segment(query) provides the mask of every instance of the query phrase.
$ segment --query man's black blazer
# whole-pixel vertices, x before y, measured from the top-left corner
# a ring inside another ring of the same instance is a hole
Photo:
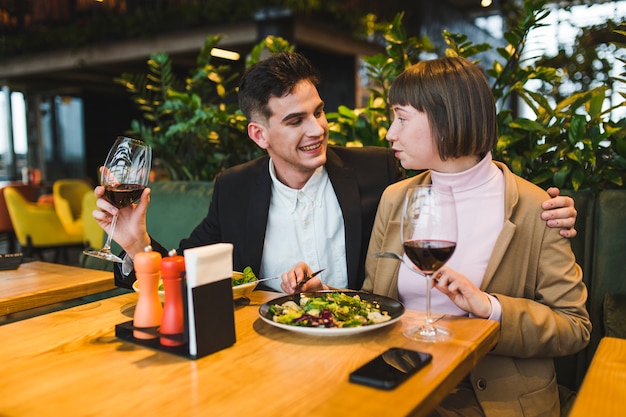
[[[238,271],[249,265],[256,273],[260,270],[271,192],[271,178],[269,174],[269,156],[263,156],[252,161],[227,169],[216,178],[208,214],[189,236],[180,242],[179,253],[184,253],[184,249],[216,243],[225,242],[234,244],[233,268]],[[349,288],[360,289],[364,279],[364,264],[375,215],[382,192],[390,184],[404,178],[404,172],[398,167],[398,163],[389,149],[374,147],[352,148],[328,147],[325,167],[341,208],[345,226],[347,271]],[[134,276],[123,277],[116,267],[116,282],[126,287],[134,281]],[[152,247],[166,256],[167,250],[153,240]],[[302,260],[294,259],[294,264]]]

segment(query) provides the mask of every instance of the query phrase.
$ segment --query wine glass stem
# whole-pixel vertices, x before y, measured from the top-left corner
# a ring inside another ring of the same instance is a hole
[[[432,278],[432,274],[426,274],[426,314],[425,325],[429,330],[434,328],[433,324],[433,320],[431,314],[431,296]]]
[[[102,251],[107,253],[111,253],[111,244],[112,238],[115,228],[117,221],[117,215],[114,215],[111,224],[104,247],[103,246]]]

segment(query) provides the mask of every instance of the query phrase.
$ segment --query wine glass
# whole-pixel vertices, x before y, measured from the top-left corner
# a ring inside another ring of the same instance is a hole
[[[407,328],[403,334],[410,339],[427,342],[435,342],[449,340],[453,335],[451,331],[440,327],[435,327],[431,312],[431,298],[432,274],[443,266],[452,255],[456,247],[457,233],[457,220],[454,196],[450,187],[427,185],[419,185],[408,189],[405,197],[401,225],[401,237],[405,254],[413,264],[413,268],[408,268],[417,274],[421,272],[426,278],[426,316],[424,324],[415,328]]]
[[[104,197],[112,204],[119,209],[129,206],[138,199],[148,184],[151,167],[152,151],[150,146],[139,140],[127,137],[119,136],[111,148],[104,165],[100,170],[101,174],[100,182],[104,189]],[[106,260],[121,263],[122,259],[111,252],[111,242],[117,220],[117,214],[112,220],[104,247],[99,250],[84,250],[84,254]]]

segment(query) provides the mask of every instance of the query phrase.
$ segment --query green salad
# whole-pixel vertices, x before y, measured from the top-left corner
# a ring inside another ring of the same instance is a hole
[[[249,265],[242,270],[243,275],[244,276],[235,278],[234,275],[232,281],[232,286],[242,285],[243,284],[253,282],[257,280],[257,278],[252,269]]]
[[[291,300],[279,305],[278,304],[270,306],[269,311],[272,315],[273,321],[283,324],[308,327],[358,327],[385,322],[391,319],[387,311],[381,311],[378,303],[362,300],[359,295],[349,295],[339,292],[321,293],[314,297],[308,297],[304,294],[301,295],[299,304]]]

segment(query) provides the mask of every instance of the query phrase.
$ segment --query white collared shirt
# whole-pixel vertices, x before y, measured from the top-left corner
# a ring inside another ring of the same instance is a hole
[[[258,277],[269,277],[278,276],[292,268],[297,262],[304,261],[315,271],[325,269],[318,277],[327,285],[340,288],[346,288],[348,283],[345,244],[345,228],[341,210],[336,196],[325,167],[319,167],[302,189],[298,190],[289,187],[280,182],[276,176],[274,166],[270,159],[269,169],[272,182],[271,197],[261,266]],[[267,285],[279,291],[281,279],[266,281]]]

